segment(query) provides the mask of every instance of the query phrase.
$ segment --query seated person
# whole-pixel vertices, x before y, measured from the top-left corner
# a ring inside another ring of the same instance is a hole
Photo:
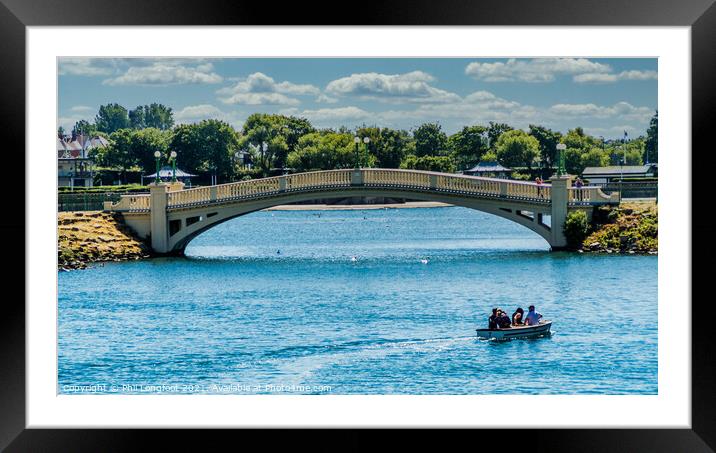
[[[488,319],[488,328],[491,329],[497,329],[497,323],[496,321],[498,316],[497,315],[497,308],[493,308],[492,310],[492,314]]]
[[[502,310],[498,310],[498,317],[496,321],[499,328],[510,328],[511,326],[511,321],[508,315]]]
[[[539,320],[543,317],[542,316],[541,314],[535,311],[535,305],[530,305],[528,311],[529,309],[528,313],[525,318],[525,325],[535,325],[539,324]]]
[[[512,324],[515,325],[523,325],[524,323],[524,310],[520,307],[518,307],[512,316]]]

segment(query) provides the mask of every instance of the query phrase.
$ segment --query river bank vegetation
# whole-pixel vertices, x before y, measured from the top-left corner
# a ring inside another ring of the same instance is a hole
[[[92,212],[58,212],[58,266],[59,270],[81,269],[87,267],[87,264],[97,262],[134,260],[151,257],[151,250],[143,241],[139,239],[113,214],[96,211]]]
[[[599,253],[658,254],[658,205],[654,202],[625,202],[617,207],[607,207],[596,209],[591,222],[587,222],[586,214],[582,211],[575,211],[570,214],[565,224],[565,232],[571,249],[580,252]]]
[[[118,104],[101,105],[93,123],[84,120],[76,123],[71,134],[102,135],[110,141],[109,147],[94,149],[92,155],[98,168],[97,177],[102,178],[102,172],[118,172],[119,182],[126,183],[130,173],[153,173],[155,168],[154,152],[160,150],[165,164],[170,151],[178,152],[178,165],[182,170],[199,175],[216,175],[220,183],[267,176],[287,171],[294,172],[350,168],[357,163],[364,167],[402,168],[451,172],[465,170],[482,161],[496,161],[515,170],[514,177],[523,179],[540,170],[548,177],[556,164],[556,144],[566,144],[565,163],[568,173],[580,174],[586,166],[633,165],[658,161],[658,117],[655,112],[647,131],[635,138],[609,139],[589,135],[579,126],[564,133],[534,124],[526,130],[515,129],[508,124],[496,122],[468,125],[449,136],[438,122],[425,123],[408,130],[398,130],[376,125],[363,125],[355,128],[317,129],[305,118],[276,114],[257,113],[250,115],[239,131],[224,121],[209,119],[190,124],[175,125],[171,108],[156,103],[129,110]],[[370,140],[356,145],[355,136]]]

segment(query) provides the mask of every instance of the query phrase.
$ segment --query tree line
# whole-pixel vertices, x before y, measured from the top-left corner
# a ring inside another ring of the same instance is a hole
[[[556,144],[566,144],[565,161],[566,170],[572,174],[580,174],[587,166],[639,165],[645,162],[658,163],[658,113],[655,113],[645,134],[632,139],[610,140],[589,135],[580,127],[569,130],[566,134],[538,125],[530,125],[527,131],[516,129],[505,123],[490,122],[486,125],[465,126],[455,134],[447,135],[437,122],[424,123],[411,131],[364,125],[353,130],[343,127],[336,129],[317,129],[305,118],[275,114],[256,113],[249,116],[239,131],[226,122],[212,119],[192,124],[175,125],[171,108],[155,103],[129,110],[116,103],[101,106],[93,123],[83,120],[75,124],[72,134],[102,135],[109,139],[110,146],[92,151],[97,166],[124,171],[139,170],[153,172],[155,163],[154,152],[159,150],[166,159],[171,151],[177,151],[179,166],[190,173],[213,172],[222,181],[271,175],[279,171],[306,171],[351,168],[357,163],[364,167],[399,168],[449,172],[465,170],[482,161],[492,161],[516,169],[552,169],[557,165]],[[354,140],[357,135],[361,140],[357,148]]]

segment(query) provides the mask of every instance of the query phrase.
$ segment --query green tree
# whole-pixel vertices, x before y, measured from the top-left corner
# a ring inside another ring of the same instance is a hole
[[[650,125],[647,131],[647,135],[644,152],[644,161],[651,163],[658,163],[658,110],[650,120]]]
[[[288,154],[288,165],[299,171],[309,171],[351,168],[355,165],[355,147],[353,134],[345,132],[323,131],[306,134],[300,138],[296,150]],[[365,147],[361,145],[359,149],[359,157],[363,166],[373,166],[375,162],[375,157],[369,153],[365,152]]]
[[[251,114],[242,127],[242,136],[239,144],[240,148],[250,152],[255,158],[263,173],[268,174],[271,168],[280,168],[286,165],[286,160],[289,153],[296,150],[300,137],[310,133],[315,132],[315,128],[304,118],[274,114]],[[263,150],[262,142],[267,142],[267,151]]]
[[[572,249],[577,249],[581,247],[582,243],[589,233],[589,224],[586,213],[580,210],[570,212],[567,216],[563,229],[567,242],[568,247]]]
[[[234,155],[239,148],[239,142],[237,132],[227,123],[219,120],[212,119],[193,124],[178,125],[174,130],[169,149],[178,153],[178,162],[181,162],[182,168],[190,172],[198,172],[202,171],[215,173],[220,178],[227,179],[234,175],[234,165],[235,159]]]
[[[362,126],[356,130],[356,135],[361,138],[365,137],[369,137],[370,141],[367,146],[369,153],[375,157],[376,166],[383,168],[398,168],[404,157],[409,153],[414,152],[414,144],[412,139],[407,131],[385,128]]]
[[[562,152],[564,152],[565,168],[568,174],[572,174],[574,175],[581,174],[585,168],[582,163],[582,158],[583,150],[580,148],[568,148]]]
[[[609,155],[605,151],[600,148],[595,147],[586,152],[581,154],[580,159],[580,166],[582,170],[587,167],[601,167],[608,166],[610,162]]]
[[[144,106],[144,117],[145,127],[156,128],[162,130],[166,130],[171,129],[174,125],[173,113],[172,108],[156,103],[152,103],[152,104]]]
[[[447,135],[441,130],[441,126],[437,123],[425,123],[417,128],[413,133],[413,135],[415,142],[415,153],[417,157],[428,156],[443,156],[447,154]]]
[[[470,168],[478,163],[484,153],[488,150],[486,137],[487,127],[477,125],[475,126],[466,126],[459,132],[449,137],[448,141],[448,145],[452,155],[457,165],[458,169],[465,169]]]
[[[99,111],[95,118],[95,125],[97,130],[110,134],[121,129],[128,128],[130,124],[127,111],[124,107],[116,103],[109,104],[100,106]]]
[[[454,159],[450,156],[422,156],[408,155],[401,164],[400,168],[405,169],[410,169],[448,173],[452,173],[455,172],[456,167]]]
[[[155,172],[155,161],[154,152],[159,151],[162,153],[164,162],[168,162],[169,146],[172,136],[171,131],[165,131],[155,128],[147,128],[139,130],[134,130],[131,136],[131,152],[137,164],[149,173]],[[182,157],[178,155],[178,160]]]
[[[503,123],[498,123],[490,121],[487,132],[488,138],[489,143],[488,143],[490,150],[496,150],[496,146],[499,139],[502,134],[511,130],[513,130],[513,128],[507,124]]]
[[[58,138],[60,138],[64,137],[65,133],[65,131],[63,127],[61,125],[59,128],[58,126],[57,134]]]
[[[643,165],[642,157],[644,156],[645,142],[642,137],[634,140],[624,141],[610,149],[610,160],[613,165]]]
[[[529,134],[539,142],[539,147],[541,162],[544,168],[552,168],[556,163],[556,146],[560,141],[562,137],[562,133],[537,125],[529,125]]]
[[[568,131],[568,133],[562,138],[562,142],[569,148],[577,149],[583,152],[599,145],[599,144],[595,138],[587,135],[581,127],[576,128]]]
[[[137,106],[136,108],[128,112],[128,116],[131,128],[136,129],[142,129],[146,127],[144,112],[144,106]]]
[[[503,133],[498,140],[496,146],[496,151],[498,159],[502,164],[509,167],[518,166],[526,166],[530,168],[539,154],[539,141],[522,130],[512,130]]]
[[[138,165],[138,160],[132,150],[132,139],[133,131],[129,129],[120,129],[110,134],[110,142],[109,146],[101,148],[95,148],[91,150],[90,155],[99,166],[121,170],[120,180],[126,181],[126,171]]]
[[[93,136],[97,134],[97,129],[94,124],[92,124],[85,120],[81,120],[76,122],[74,126],[72,131],[72,135],[79,135],[81,134],[85,136]]]

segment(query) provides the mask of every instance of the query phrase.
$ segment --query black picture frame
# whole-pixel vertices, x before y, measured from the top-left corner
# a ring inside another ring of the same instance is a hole
[[[26,26],[146,25],[281,25],[304,24],[327,25],[425,25],[458,26],[464,25],[635,26],[691,26],[692,38],[692,161],[698,156],[698,172],[686,165],[682,170],[686,182],[692,178],[692,319],[681,318],[673,321],[692,326],[692,429],[532,430],[528,431],[466,430],[439,435],[441,450],[450,451],[471,446],[481,448],[524,449],[524,438],[535,451],[594,451],[707,452],[716,450],[716,346],[707,323],[713,316],[706,284],[714,267],[708,260],[716,254],[716,242],[709,237],[715,230],[704,211],[709,210],[707,185],[714,166],[713,144],[707,141],[716,119],[716,57],[716,7],[711,0],[690,0],[678,2],[645,0],[619,1],[560,0],[547,3],[527,0],[453,1],[434,2],[397,0],[354,4],[347,7],[327,2],[300,3],[247,2],[168,0],[153,1],[127,0],[67,0],[61,3],[48,0],[0,0],[0,115],[7,155],[16,160],[6,167],[20,180],[8,183],[14,198],[33,173],[25,167],[25,92]],[[6,295],[0,309],[0,447],[12,452],[41,451],[122,451],[147,449],[147,440],[157,440],[185,448],[216,446],[229,439],[238,447],[255,440],[269,447],[280,441],[292,447],[304,443],[313,449],[339,451],[373,448],[378,445],[370,430],[333,430],[329,434],[291,430],[283,436],[244,431],[237,437],[232,431],[76,430],[25,429],[25,325],[24,282],[25,270],[18,257],[24,256],[24,242],[33,240],[25,234],[24,211],[16,200],[2,215],[3,250],[10,259],[3,273],[4,280],[20,290]],[[410,445],[425,445],[434,432],[412,430],[379,445],[404,450]],[[320,17],[317,11],[332,12]]]

